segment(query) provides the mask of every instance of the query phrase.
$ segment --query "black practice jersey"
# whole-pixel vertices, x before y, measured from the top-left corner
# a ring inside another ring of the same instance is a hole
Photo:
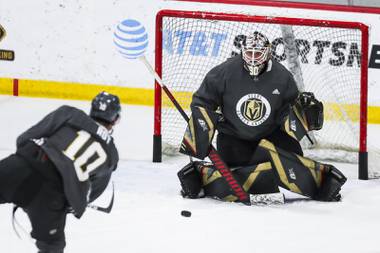
[[[283,110],[298,97],[298,89],[291,73],[281,64],[273,60],[269,61],[265,72],[259,75],[256,81],[252,78],[244,67],[240,54],[211,69],[204,79],[199,89],[194,93],[191,106],[200,106],[214,111],[219,108],[223,114],[225,120],[218,125],[218,131],[227,134],[232,135],[238,138],[249,140],[258,140],[273,132],[279,125],[278,118]]]
[[[88,203],[96,199],[105,189],[109,182],[112,172],[116,169],[119,158],[113,139],[106,128],[96,122],[81,110],[68,106],[63,106],[49,114],[38,123],[19,136],[17,140],[17,147],[20,148],[26,143],[31,140],[40,145],[50,159],[55,165],[62,177],[63,181],[65,195],[69,203],[74,210],[76,216],[79,217],[83,214]]]

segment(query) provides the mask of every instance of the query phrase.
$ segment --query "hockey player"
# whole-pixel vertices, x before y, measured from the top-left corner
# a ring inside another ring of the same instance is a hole
[[[82,216],[88,204],[102,194],[109,182],[112,173],[117,167],[118,159],[118,153],[111,135],[115,124],[119,121],[121,109],[119,98],[114,95],[102,91],[92,100],[90,116],[76,108],[68,106],[62,106],[49,114],[38,123],[19,136],[17,140],[17,152],[0,161],[0,203],[12,203],[24,209],[30,219],[32,227],[31,235],[36,241],[36,245],[40,253],[58,253],[63,252],[65,245],[65,236],[64,231],[67,212],[72,212],[78,219]]]
[[[218,130],[217,141],[217,150],[245,191],[251,194],[279,193],[279,186],[319,201],[340,201],[339,192],[346,179],[342,173],[331,165],[319,163],[304,157],[299,141],[311,130],[319,130],[323,124],[323,105],[309,92],[300,93],[291,73],[282,65],[271,58],[271,43],[262,33],[256,31],[251,35],[243,37],[240,54],[233,57],[209,71],[198,90],[194,93],[191,105],[192,114],[179,152],[201,159],[206,157],[216,129]],[[206,195],[236,202],[236,197],[218,171],[214,169],[213,165],[202,162],[193,162],[184,167],[178,174],[182,187],[182,192],[185,197],[197,198],[204,191]]]

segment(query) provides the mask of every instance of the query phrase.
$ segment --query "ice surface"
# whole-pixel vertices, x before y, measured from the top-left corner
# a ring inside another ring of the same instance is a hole
[[[352,164],[334,164],[350,178],[342,189],[343,201],[338,203],[323,203],[299,199],[297,195],[284,191],[289,202],[279,206],[246,206],[234,203],[226,203],[210,199],[188,200],[179,196],[179,185],[176,175],[177,170],[187,163],[187,157],[164,157],[164,162],[159,164],[152,163],[153,107],[123,106],[122,119],[114,134],[121,157],[119,167],[113,177],[116,189],[114,210],[109,215],[88,209],[80,221],[68,214],[66,230],[67,243],[66,252],[74,252],[151,253],[155,252],[170,253],[252,252],[259,253],[264,252],[321,253],[335,252],[369,253],[380,252],[379,232],[380,226],[380,180],[361,181],[357,180],[357,166]],[[0,141],[0,158],[4,157],[14,151],[16,137],[50,111],[63,104],[70,104],[88,111],[89,102],[0,96],[0,116],[1,122]],[[11,205],[0,205],[0,252],[15,253],[36,252],[32,241],[28,239],[27,234],[21,233],[23,240],[18,239],[12,229],[11,220]],[[17,214],[17,219],[26,230],[30,232],[30,224],[25,214],[21,210]],[[104,206],[108,204],[111,192],[109,188],[95,204]],[[190,210],[193,216],[187,218],[180,215],[181,210]]]

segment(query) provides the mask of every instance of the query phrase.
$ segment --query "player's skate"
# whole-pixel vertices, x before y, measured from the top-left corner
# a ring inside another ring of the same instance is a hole
[[[321,186],[318,192],[315,197],[316,200],[325,201],[338,201],[342,198],[341,197],[340,193],[341,187],[347,180],[347,179],[338,169],[331,165],[326,165]]]

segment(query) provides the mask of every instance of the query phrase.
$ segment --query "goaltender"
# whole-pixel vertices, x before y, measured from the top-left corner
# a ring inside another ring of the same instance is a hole
[[[181,145],[180,152],[202,160],[208,155],[215,130],[217,130],[217,150],[221,157],[230,168],[236,179],[248,194],[259,194],[278,193],[280,187],[318,201],[339,201],[341,187],[346,181],[346,177],[332,165],[320,163],[304,157],[299,141],[311,130],[320,130],[323,125],[323,104],[315,98],[312,92],[299,92],[292,74],[282,65],[271,58],[271,45],[266,36],[257,31],[243,37],[241,44],[241,53],[227,60],[209,71],[198,90],[193,95],[191,106],[192,114]],[[238,200],[225,180],[212,164],[197,160],[187,165],[178,172],[184,197],[195,198],[205,195],[228,201]]]

